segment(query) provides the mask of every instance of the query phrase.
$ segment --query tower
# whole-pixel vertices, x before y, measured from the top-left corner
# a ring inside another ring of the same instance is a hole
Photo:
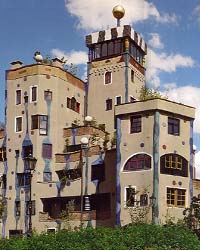
[[[133,102],[138,98],[141,87],[145,85],[145,58],[147,51],[147,47],[142,37],[128,25],[120,26],[120,20],[123,16],[125,12],[122,6],[115,6],[113,9],[113,14],[116,19],[117,17],[117,27],[97,32],[86,36],[86,45],[89,49],[88,64],[88,77],[87,100],[87,114],[95,118],[98,123],[105,123],[107,132],[113,132],[114,128],[114,106],[124,103]]]

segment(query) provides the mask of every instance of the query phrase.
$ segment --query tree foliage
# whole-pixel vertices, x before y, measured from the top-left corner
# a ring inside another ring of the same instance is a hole
[[[140,91],[140,93],[139,100],[142,101],[153,99],[158,98],[163,99],[167,99],[167,97],[161,95],[161,93],[159,91],[148,88],[145,86],[143,86]]]
[[[184,222],[186,226],[197,234],[200,239],[200,199],[196,197],[193,197],[189,208],[186,208],[183,213],[184,215]]]
[[[195,235],[188,229],[178,226],[166,226],[166,227],[148,224],[142,224],[144,225],[130,226],[112,229],[110,228],[96,228],[98,229],[88,228],[75,232],[67,230],[62,230],[55,234],[49,234],[35,235],[29,238],[16,238],[8,240],[0,240],[0,249],[3,250],[42,250],[83,250],[128,250],[126,249],[135,250],[192,250],[200,250],[200,243]]]

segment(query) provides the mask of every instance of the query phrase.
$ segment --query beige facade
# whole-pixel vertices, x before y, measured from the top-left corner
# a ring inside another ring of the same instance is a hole
[[[189,207],[191,199],[193,195],[192,189],[193,169],[193,157],[191,141],[192,135],[192,124],[194,117],[194,108],[171,102],[166,100],[158,99],[151,100],[122,105],[116,107],[116,116],[120,122],[117,128],[121,133],[119,152],[121,156],[121,164],[118,173],[121,186],[120,199],[121,197],[121,211],[120,218],[123,225],[130,222],[130,211],[135,206],[134,201],[129,207],[127,204],[127,188],[132,187],[136,193],[134,198],[136,203],[140,204],[144,202],[142,199],[146,194],[146,205],[150,205],[150,197],[153,198],[154,205],[151,204],[150,210],[153,210],[153,219],[155,222],[166,223],[166,217],[176,218],[174,219],[182,218],[182,213],[185,207]],[[177,126],[173,128],[176,124],[170,122],[177,122]],[[151,219],[150,213],[146,216]]]

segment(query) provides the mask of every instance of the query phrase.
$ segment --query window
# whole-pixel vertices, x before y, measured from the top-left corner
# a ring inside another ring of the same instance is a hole
[[[92,165],[91,168],[92,168],[91,171],[91,181],[95,180],[104,181],[105,179],[105,165],[103,164],[98,164],[96,165]]]
[[[120,105],[121,103],[121,96],[117,96],[116,99],[116,105]]]
[[[186,197],[186,190],[184,189],[171,188],[167,188],[167,205],[170,206],[181,207],[185,207]]]
[[[177,136],[180,135],[180,120],[172,117],[168,117],[168,134],[177,135]]]
[[[188,177],[188,161],[183,157],[177,154],[166,154],[160,157],[160,171],[162,174],[166,174],[179,176]]]
[[[52,92],[48,90],[46,91],[44,91],[44,99],[47,101],[51,101],[52,99]]]
[[[80,103],[76,101],[77,100],[73,97],[70,99],[68,96],[67,98],[67,108],[71,109],[76,112],[79,113],[80,113]]]
[[[3,161],[3,163],[6,159],[6,149],[7,148],[4,147],[0,148],[0,161]]]
[[[106,102],[106,110],[112,110],[112,99],[107,99]]]
[[[134,207],[136,204],[136,196],[135,198],[136,191],[135,187],[128,186],[130,187],[125,187],[125,206],[128,207]]]
[[[33,201],[26,201],[26,215],[29,215],[30,209],[32,211],[32,215],[35,215],[36,214],[35,201],[36,200],[31,200]]]
[[[102,46],[102,57],[107,56],[107,51],[108,53],[107,48],[107,43],[104,43]]]
[[[110,84],[112,80],[112,73],[110,72],[106,72],[105,74],[105,78],[104,83],[106,84]]]
[[[109,56],[114,54],[114,43],[112,41],[108,43],[108,56]]]
[[[145,154],[138,154],[136,155],[135,155],[128,159],[129,160],[125,163],[124,167],[124,171],[134,171],[147,170],[151,169],[151,157],[149,155]]]
[[[20,216],[21,212],[21,208],[20,201],[15,201],[15,214],[16,216]]]
[[[21,132],[22,130],[22,117],[16,117],[15,120],[16,118],[15,123],[15,132]]]
[[[148,195],[146,194],[141,194],[140,197],[140,206],[147,206],[148,204]]]
[[[130,133],[138,133],[142,131],[142,116],[140,115],[136,115],[138,116],[132,116],[130,117],[131,129]]]
[[[22,104],[21,103],[21,90],[16,90],[16,105]]]
[[[135,71],[131,70],[131,81],[134,82],[134,72]]]
[[[31,88],[31,102],[36,102],[37,100],[37,88],[38,87],[34,86],[32,87]]]
[[[52,173],[50,172],[43,172],[43,180],[44,182],[48,182],[52,181]]]
[[[51,159],[52,157],[52,144],[42,144],[42,157],[44,158]]]
[[[18,186],[21,187],[28,186],[30,183],[30,179],[27,173],[17,173]]]
[[[34,129],[39,129],[40,133],[40,135],[47,135],[48,127],[48,116],[44,115],[34,115],[30,118],[32,119],[31,126],[32,131]]]

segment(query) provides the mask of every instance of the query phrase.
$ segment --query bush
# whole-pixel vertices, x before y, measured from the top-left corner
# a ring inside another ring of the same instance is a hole
[[[113,229],[109,228],[100,228],[94,229],[90,228],[81,230],[77,232],[74,232],[66,230],[62,230],[55,235],[53,234],[47,234],[35,235],[29,238],[15,238],[8,240],[0,240],[0,250],[5,250],[66,250],[64,249],[73,250],[144,250],[200,250],[200,243],[195,235],[190,230],[180,226],[165,226],[167,227],[145,224],[135,226],[128,226],[121,228],[117,228]]]

